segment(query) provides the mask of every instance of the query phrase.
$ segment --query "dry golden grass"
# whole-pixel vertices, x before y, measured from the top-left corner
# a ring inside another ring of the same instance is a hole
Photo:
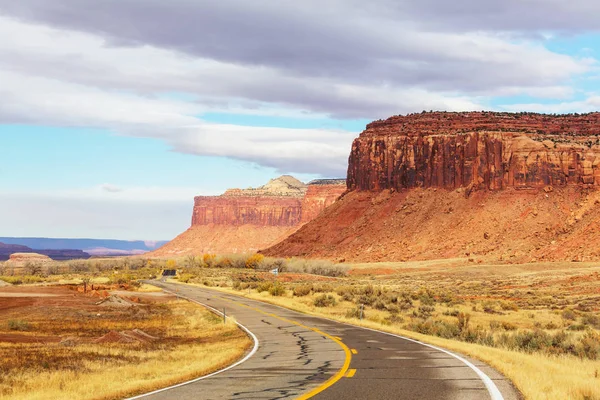
[[[84,342],[69,346],[58,343],[1,343],[0,349],[0,399],[115,399],[156,389],[207,374],[232,363],[242,357],[252,341],[232,322],[223,324],[221,319],[195,305],[181,301],[153,306],[152,313],[144,317],[116,318],[80,324],[69,313],[65,319],[42,321],[39,315],[30,315],[22,317],[30,322],[31,331],[24,334],[46,335],[51,334],[83,336]],[[118,331],[139,328],[160,338],[156,341],[147,343],[92,343],[86,336],[106,333],[111,330]]]

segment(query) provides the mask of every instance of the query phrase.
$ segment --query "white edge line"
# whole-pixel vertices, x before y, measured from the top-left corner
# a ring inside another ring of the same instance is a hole
[[[489,376],[488,376],[476,366],[469,361],[460,356],[442,348],[416,340],[387,332],[355,325],[347,324],[348,325],[355,326],[363,329],[380,333],[399,338],[429,347],[447,354],[457,359],[465,364],[469,367],[480,377],[487,389],[490,395],[492,400],[504,400],[503,395]]]
[[[491,378],[469,361],[458,355],[453,353],[448,350],[429,344],[422,342],[418,340],[387,332],[361,326],[339,321],[324,317],[312,315],[310,316],[319,318],[333,322],[379,333],[399,338],[429,347],[447,354],[457,359],[462,362],[474,371],[480,378],[483,382],[490,395],[492,400],[504,400],[503,396]],[[274,306],[289,311],[297,312],[301,314],[310,315],[296,310],[290,309],[279,305],[270,303],[233,294],[221,292],[213,290],[214,292],[236,296],[244,299]]]
[[[211,377],[231,369],[243,363],[253,356],[257,351],[259,346],[259,342],[256,336],[250,330],[240,323],[236,321],[233,321],[250,336],[254,343],[254,346],[251,352],[247,354],[244,358],[229,366],[220,370],[214,372],[208,375],[202,376],[198,378],[157,390],[125,399],[126,400],[133,400],[143,398],[152,395],[197,382]],[[200,305],[219,315],[223,316],[223,313],[212,307],[177,293],[174,293],[168,290],[161,288],[164,291],[175,295],[179,297]]]

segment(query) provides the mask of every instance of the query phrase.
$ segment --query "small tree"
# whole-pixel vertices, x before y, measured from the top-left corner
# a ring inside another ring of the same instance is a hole
[[[42,267],[40,263],[34,262],[27,262],[24,267],[27,274],[30,275],[41,275],[42,273]]]
[[[202,256],[202,260],[205,266],[208,267],[212,267],[214,264],[216,259],[216,255],[214,254],[205,254]]]
[[[264,255],[256,253],[247,258],[245,265],[246,265],[246,268],[255,269],[260,266],[264,259]]]

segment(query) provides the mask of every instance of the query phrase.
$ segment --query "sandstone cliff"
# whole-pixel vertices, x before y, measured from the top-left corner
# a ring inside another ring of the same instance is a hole
[[[600,185],[600,114],[550,116],[534,114],[484,113],[426,113],[393,117],[387,120],[374,122],[354,141],[349,160],[348,179],[348,189],[370,190],[438,187],[450,189],[468,186],[495,190],[509,187],[526,188],[540,188],[548,185],[559,186],[570,184]]]
[[[354,142],[349,159],[347,194],[314,220],[280,243],[264,251],[265,255],[318,257],[364,261],[426,259],[456,257],[486,257],[496,260],[527,261],[532,260],[600,260],[600,250],[590,240],[600,239],[600,198],[596,190],[600,183],[600,114],[552,116],[548,115],[474,112],[470,113],[427,113],[395,117],[371,123]]]
[[[311,182],[307,185],[290,176],[284,175],[258,188],[240,189],[230,189],[220,196],[199,196],[195,197],[191,227],[172,241],[149,255],[153,256],[172,256],[208,253],[242,253],[253,252],[278,242],[293,233],[298,227],[314,218],[325,208],[333,203],[346,189],[345,180],[319,180]]]
[[[346,179],[322,179],[309,182],[307,192],[303,199],[301,223],[304,224],[314,219],[326,208],[333,204],[346,190]]]

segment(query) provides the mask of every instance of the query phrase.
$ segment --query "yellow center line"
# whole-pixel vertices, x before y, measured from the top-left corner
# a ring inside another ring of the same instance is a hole
[[[356,354],[359,352],[355,349],[351,349],[352,354]]]
[[[356,373],[356,369],[350,369],[346,375],[347,378],[352,378],[355,374]]]
[[[234,303],[252,310],[278,319],[313,331],[335,342],[344,350],[345,356],[345,360],[341,369],[334,375],[325,382],[302,396],[298,397],[298,400],[306,400],[320,393],[333,385],[346,375],[346,372],[348,372],[352,356],[352,353],[348,347],[343,343],[339,337],[335,337],[323,332],[318,329],[307,326],[299,322],[275,315],[237,301],[221,297],[221,299]],[[351,370],[348,374],[348,376],[351,372],[353,377],[356,370]]]

